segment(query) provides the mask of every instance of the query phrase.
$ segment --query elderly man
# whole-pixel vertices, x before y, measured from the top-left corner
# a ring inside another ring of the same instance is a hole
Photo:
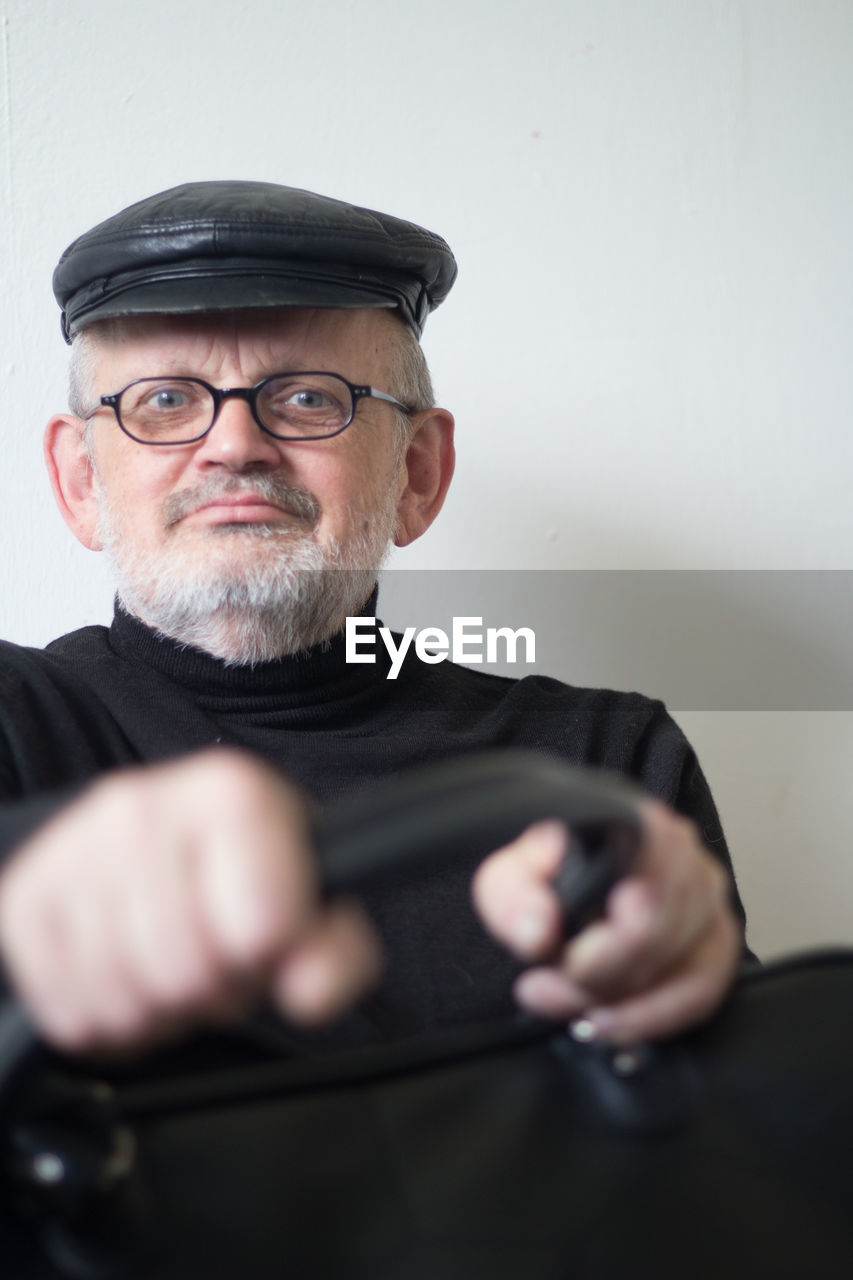
[[[438,516],[453,472],[453,418],[435,403],[418,339],[424,320],[452,286],[456,264],[442,239],[401,220],[269,183],[219,182],[182,186],[131,206],[71,244],[53,280],[72,350],[71,409],[48,422],[45,454],[58,507],[78,540],[112,558],[119,590],[114,624],[75,632],[39,651],[0,648],[0,952],[8,979],[49,1041],[70,1051],[141,1047],[194,1026],[240,1017],[255,1003],[277,1005],[280,1042],[357,1043],[496,1012],[510,997],[546,1016],[585,1017],[587,1034],[618,1039],[666,1035],[709,1014],[728,988],[742,949],[742,924],[717,816],[694,755],[661,706],[634,695],[574,689],[536,678],[515,682],[408,655],[399,679],[388,682],[384,666],[346,663],[345,618],[372,610],[377,569],[388,546],[412,543]],[[317,887],[305,795],[323,802],[419,763],[510,743],[630,773],[650,790],[638,871],[611,891],[604,917],[565,944],[551,879],[565,851],[566,831],[541,823],[476,869],[466,860],[440,877],[401,879],[358,904],[324,900]]]

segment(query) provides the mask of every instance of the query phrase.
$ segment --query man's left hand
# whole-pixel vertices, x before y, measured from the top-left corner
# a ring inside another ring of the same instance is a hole
[[[603,916],[568,942],[561,938],[561,906],[550,884],[568,845],[566,829],[556,821],[537,824],[483,862],[474,879],[474,902],[487,928],[520,958],[532,964],[516,981],[515,996],[523,1008],[539,1015],[561,1019],[585,1018],[591,1035],[617,1044],[672,1035],[711,1016],[728,992],[743,953],[743,931],[730,905],[730,881],[726,872],[703,845],[695,825],[653,799],[642,801],[643,840],[632,873],[611,889]]]

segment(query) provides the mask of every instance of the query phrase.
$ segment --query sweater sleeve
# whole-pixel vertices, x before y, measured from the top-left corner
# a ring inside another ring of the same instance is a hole
[[[0,864],[41,825],[73,799],[100,773],[121,760],[122,739],[86,686],[40,652],[0,642]]]
[[[23,799],[10,799],[0,794],[0,868],[27,839],[79,794],[81,788],[76,787]]]
[[[678,812],[695,823],[707,848],[729,872],[732,888],[731,901],[737,916],[745,924],[745,910],[737,887],[734,868],[716,805],[694,749],[680,728],[661,704],[657,704],[656,711],[637,745],[632,773],[643,786]]]

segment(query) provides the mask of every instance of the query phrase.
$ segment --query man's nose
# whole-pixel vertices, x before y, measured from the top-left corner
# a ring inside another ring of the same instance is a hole
[[[232,470],[241,470],[254,467],[273,468],[281,465],[283,453],[281,444],[257,423],[247,402],[239,397],[229,397],[222,402],[212,427],[199,443],[196,455],[197,464],[204,466],[222,466]]]

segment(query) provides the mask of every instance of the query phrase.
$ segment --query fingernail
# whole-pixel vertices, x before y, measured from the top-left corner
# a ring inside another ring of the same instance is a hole
[[[580,1043],[588,1043],[608,1039],[617,1023],[617,1018],[610,1010],[603,1008],[588,1013],[570,1022],[568,1030],[573,1039]]]

